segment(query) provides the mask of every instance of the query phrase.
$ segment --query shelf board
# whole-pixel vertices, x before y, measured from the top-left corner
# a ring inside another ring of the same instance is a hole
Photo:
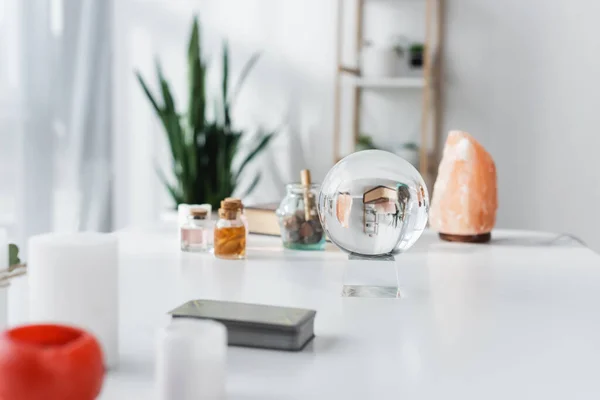
[[[354,86],[366,89],[418,89],[426,87],[426,80],[422,77],[350,77],[347,82]]]

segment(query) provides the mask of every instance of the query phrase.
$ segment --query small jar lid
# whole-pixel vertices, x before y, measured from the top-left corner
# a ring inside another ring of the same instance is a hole
[[[208,212],[205,208],[191,208],[189,212],[189,215],[196,218],[204,218],[207,216]]]
[[[222,201],[221,202],[221,209],[232,210],[237,210],[241,208],[241,200],[237,199],[229,199],[229,198]]]
[[[232,198],[227,198],[221,202],[221,206],[218,212],[220,218],[231,220],[236,219],[238,211],[242,210],[242,204],[240,199]]]
[[[239,209],[243,209],[244,207],[242,202],[241,199],[232,197],[228,197],[226,198],[225,198],[224,202],[232,203],[237,205]]]

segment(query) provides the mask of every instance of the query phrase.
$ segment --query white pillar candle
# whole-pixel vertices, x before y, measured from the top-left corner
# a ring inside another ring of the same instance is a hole
[[[225,326],[215,321],[187,319],[174,319],[159,335],[158,341],[156,363],[156,379],[158,400],[188,400],[205,399],[216,400],[225,398],[226,368],[227,334]]]
[[[27,274],[11,278],[8,289],[8,326],[12,327],[29,323],[29,296]],[[26,260],[20,260],[23,262]]]
[[[8,316],[8,281],[4,281],[0,280],[0,330],[4,330],[7,326]],[[8,245],[7,234],[4,229],[0,229],[0,278],[4,274],[9,272],[7,271],[9,264]]]
[[[32,237],[29,241],[28,268],[30,322],[49,322],[75,325],[91,332],[100,341],[103,351],[106,365],[110,368],[116,366],[118,359],[118,244],[115,236],[101,233],[83,232],[64,234],[45,234]]]

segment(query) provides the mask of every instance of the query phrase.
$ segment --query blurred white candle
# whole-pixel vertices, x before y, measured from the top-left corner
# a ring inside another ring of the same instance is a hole
[[[4,330],[7,326],[8,314],[8,281],[4,282],[0,281],[0,330]],[[0,271],[2,271],[0,274],[7,273],[7,271],[9,264],[8,245],[7,234],[4,229],[0,229]]]
[[[115,367],[118,361],[118,244],[115,236],[101,233],[83,232],[63,234],[45,234],[32,237],[29,241],[28,267],[30,322],[52,322],[74,325],[92,332],[101,343],[107,367]]]
[[[174,319],[159,335],[158,341],[156,363],[156,379],[158,400],[225,399],[226,370],[227,333],[224,325],[215,321],[186,319]]]
[[[8,290],[8,326],[12,327],[29,323],[29,296],[27,274],[11,278]],[[21,255],[20,257],[22,258],[25,256]],[[20,261],[25,262],[23,259]]]

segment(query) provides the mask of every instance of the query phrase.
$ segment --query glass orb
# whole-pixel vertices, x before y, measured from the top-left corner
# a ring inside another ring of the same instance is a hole
[[[405,252],[418,240],[427,224],[429,207],[429,198],[427,188],[421,175],[410,163],[395,154],[380,150],[366,150],[351,154],[340,161],[329,171],[322,183],[319,195],[318,210],[322,225],[331,241],[346,252],[362,256],[381,256]]]

